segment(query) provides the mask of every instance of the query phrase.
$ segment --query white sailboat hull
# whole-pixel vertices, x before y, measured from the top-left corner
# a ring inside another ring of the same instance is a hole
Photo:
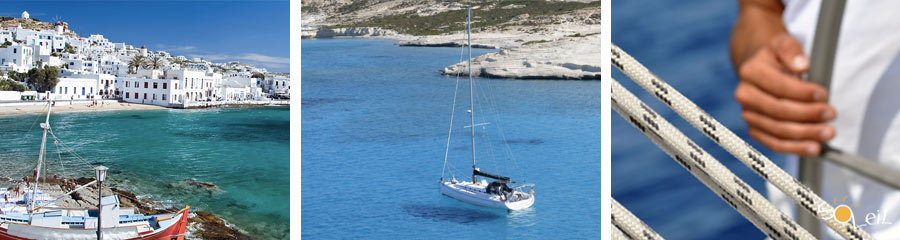
[[[512,193],[521,197],[514,201],[501,200],[501,197],[497,195],[489,194],[485,192],[486,184],[467,182],[460,182],[454,183],[445,181],[441,183],[441,192],[445,195],[464,202],[484,207],[514,210],[526,209],[532,206],[534,202],[534,198],[533,194],[517,191]]]

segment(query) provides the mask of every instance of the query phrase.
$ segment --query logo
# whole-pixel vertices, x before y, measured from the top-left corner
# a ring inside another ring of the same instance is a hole
[[[828,205],[824,203],[817,208],[820,216],[824,216],[823,220],[829,220],[833,219],[838,222],[838,229],[845,227],[848,224],[862,228],[877,225],[889,225],[894,224],[886,220],[887,214],[881,212],[880,209],[875,212],[865,214],[859,225],[857,219],[852,207],[861,207],[860,203],[847,204],[847,199],[851,196],[845,195],[842,199],[839,205],[836,197],[834,200],[832,205],[837,205],[829,214]],[[832,229],[832,233],[837,237],[839,235]]]

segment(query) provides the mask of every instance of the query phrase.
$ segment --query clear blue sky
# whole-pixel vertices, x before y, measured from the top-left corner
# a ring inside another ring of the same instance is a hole
[[[289,0],[273,1],[248,0],[244,1],[205,0],[185,1],[110,1],[38,1],[0,0],[0,16],[10,16],[19,17],[22,11],[28,11],[31,17],[46,22],[58,17],[63,21],[68,22],[70,28],[83,37],[87,37],[91,34],[101,34],[113,42],[122,42],[139,47],[144,44],[151,50],[163,50],[177,56],[202,57],[214,62],[238,61],[266,68],[272,72],[289,72],[289,52],[290,12]]]

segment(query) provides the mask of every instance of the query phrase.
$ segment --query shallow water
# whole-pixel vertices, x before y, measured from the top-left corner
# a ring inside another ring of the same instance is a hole
[[[747,133],[747,127],[740,115],[741,107],[734,101],[733,94],[737,81],[729,58],[728,45],[729,35],[737,13],[737,1],[720,1],[716,0],[686,1],[614,0],[612,12],[612,41],[640,61],[658,76],[665,80],[719,121],[777,163],[783,162],[783,156],[775,154],[753,141]],[[764,239],[764,235],[748,221],[617,114],[611,116],[612,153],[612,196],[663,236],[670,239]],[[618,71],[613,69],[612,76],[687,135],[755,189],[765,195],[764,180],[685,121],[678,115]]]
[[[509,212],[472,206],[440,194],[439,185],[455,78],[442,76],[435,71],[459,61],[459,48],[427,48],[397,47],[392,40],[339,39],[335,40],[304,40],[302,44],[302,161],[302,236],[306,238],[425,239],[597,239],[600,235],[600,81],[522,80],[480,79],[476,85],[492,93],[494,119],[475,121],[491,123],[490,127],[501,126],[516,162],[503,158],[503,139],[478,127],[479,135],[486,132],[489,139],[478,139],[478,165],[482,170],[504,174],[536,184],[535,204],[529,210]],[[459,180],[471,175],[471,157],[469,129],[462,128],[469,123],[464,106],[458,106],[449,162]],[[461,85],[459,104],[468,106],[468,86],[464,80]],[[475,49],[476,56],[493,50]]]
[[[52,174],[70,177],[93,176],[91,167],[102,164],[110,168],[109,184],[129,190],[140,196],[179,208],[186,204],[194,211],[201,210],[211,212],[260,239],[287,239],[289,230],[289,130],[290,126],[289,107],[258,107],[184,110],[150,110],[103,112],[61,113],[51,115],[50,121],[54,134],[48,137],[46,166]],[[43,115],[0,117],[0,171],[0,176],[19,178],[29,174],[36,164],[41,138],[41,131],[37,123],[43,120]],[[224,191],[211,193],[184,187],[177,183],[185,179],[214,183]],[[55,134],[61,144],[53,145],[52,138]]]

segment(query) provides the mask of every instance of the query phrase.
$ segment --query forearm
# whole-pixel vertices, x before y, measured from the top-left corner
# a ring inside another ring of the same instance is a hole
[[[739,15],[732,32],[730,44],[731,58],[736,70],[745,61],[749,58],[760,48],[769,43],[772,38],[787,31],[782,19],[782,15],[784,7],[779,0],[740,0],[739,7]]]

